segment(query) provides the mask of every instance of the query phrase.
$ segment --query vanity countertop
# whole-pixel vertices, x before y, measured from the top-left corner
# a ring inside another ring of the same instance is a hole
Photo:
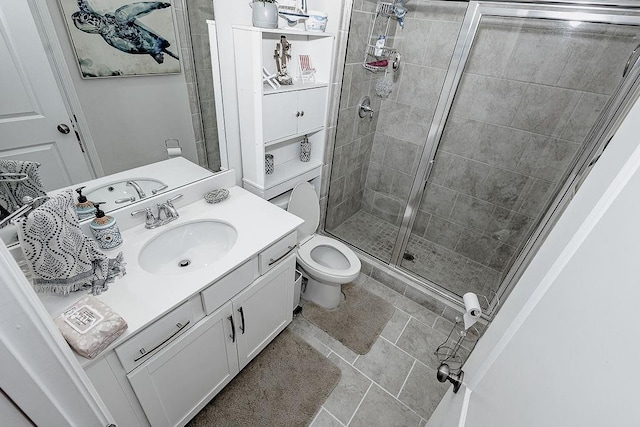
[[[117,346],[154,321],[201,291],[297,228],[303,221],[299,218],[237,186],[229,188],[230,198],[218,204],[210,204],[201,199],[193,203],[178,208],[181,217],[171,223],[153,230],[145,229],[143,223],[122,231],[124,243],[118,248],[104,252],[112,259],[122,250],[126,264],[127,274],[111,283],[108,290],[97,297],[127,321],[128,329],[108,349]],[[237,232],[237,240],[232,249],[216,262],[207,267],[177,275],[159,275],[148,273],[138,265],[139,252],[151,238],[177,225],[204,219],[213,219],[233,225]],[[87,293],[76,292],[66,297],[40,294],[40,299],[53,318]],[[77,356],[83,366],[91,364],[90,360]]]

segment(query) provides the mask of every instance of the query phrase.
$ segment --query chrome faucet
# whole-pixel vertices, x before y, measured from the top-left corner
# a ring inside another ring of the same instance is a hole
[[[176,208],[174,206],[172,202],[182,197],[182,194],[179,194],[169,199],[165,202],[157,205],[158,209],[158,220],[163,221],[163,225],[170,222],[173,221],[179,217],[179,214]]]
[[[146,194],[138,183],[134,181],[127,181],[125,185],[130,186],[134,188],[140,198],[141,199],[146,198]]]
[[[166,202],[157,204],[158,214],[154,215],[151,208],[149,207],[131,212],[131,216],[137,216],[142,214],[146,214],[145,225],[145,229],[153,229],[169,223],[173,221],[179,217],[179,213],[173,204],[174,201],[182,197],[182,193],[177,195],[167,200]]]

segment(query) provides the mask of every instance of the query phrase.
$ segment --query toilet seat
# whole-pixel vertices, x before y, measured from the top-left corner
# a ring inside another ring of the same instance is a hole
[[[297,255],[298,262],[305,271],[318,280],[339,285],[354,280],[358,277],[361,267],[361,262],[355,253],[348,247],[344,244],[334,239],[327,237],[318,235],[314,235],[299,247]],[[330,250],[334,250],[346,258],[349,265],[347,268],[331,268],[321,264],[315,260],[312,255],[313,250],[324,245]]]

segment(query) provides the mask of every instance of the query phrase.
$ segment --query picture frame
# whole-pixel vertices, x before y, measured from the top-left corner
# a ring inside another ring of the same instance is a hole
[[[181,68],[173,5],[170,1],[160,2],[141,2],[133,0],[58,0],[81,75],[83,79],[171,74],[181,73]]]

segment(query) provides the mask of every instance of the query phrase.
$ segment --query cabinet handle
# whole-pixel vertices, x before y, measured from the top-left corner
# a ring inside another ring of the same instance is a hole
[[[304,111],[301,111],[300,114],[301,117],[304,116]]]
[[[230,336],[230,337],[232,340],[232,342],[235,342],[235,327],[234,323],[233,316],[228,316],[228,319],[231,323],[232,332]]]
[[[179,322],[175,326],[179,329],[173,333],[168,337],[148,351],[143,348],[139,349],[141,355],[134,359],[134,363],[135,362],[152,353],[158,349],[174,337],[184,329],[190,324],[190,320],[183,324]]]
[[[242,324],[240,327],[240,329],[243,335],[245,332],[245,321],[244,316],[243,309],[241,306],[238,310],[241,316],[241,320]]]
[[[296,113],[296,117],[300,117],[300,115],[301,115],[299,111],[297,112]]]
[[[293,246],[288,246],[288,251],[281,256],[274,260],[273,258],[270,258],[269,263],[268,265],[270,266],[276,263],[291,253],[298,245],[297,244]]]

